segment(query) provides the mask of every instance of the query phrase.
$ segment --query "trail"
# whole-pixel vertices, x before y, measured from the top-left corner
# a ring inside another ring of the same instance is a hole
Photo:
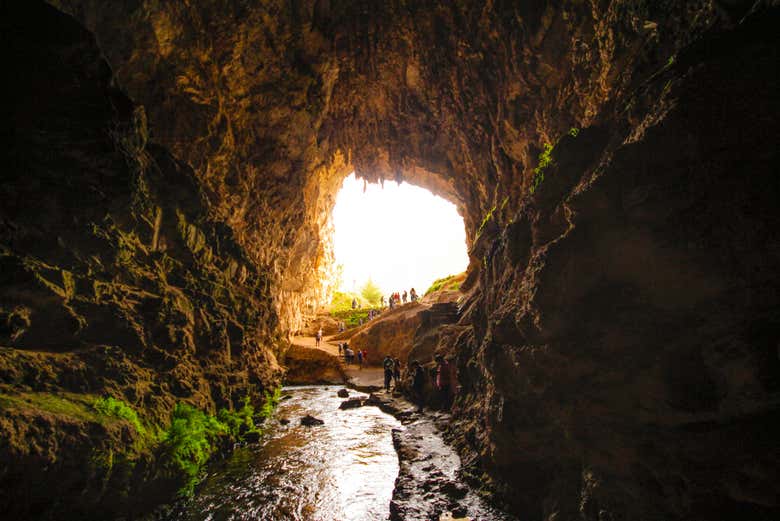
[[[357,363],[350,364],[346,364],[343,359],[339,355],[337,342],[333,342],[333,338],[337,335],[324,336],[318,347],[316,344],[316,338],[312,336],[294,336],[291,341],[292,345],[305,348],[320,350],[338,359],[347,376],[349,385],[359,390],[367,391],[380,390],[383,386],[383,371],[381,367],[371,366],[365,365],[361,368]],[[379,363],[379,360],[375,360],[374,363]]]

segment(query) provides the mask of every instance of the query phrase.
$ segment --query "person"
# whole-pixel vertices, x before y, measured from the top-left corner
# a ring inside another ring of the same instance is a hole
[[[322,330],[321,328],[317,331],[316,336],[316,346],[319,347],[321,343],[322,337]]]
[[[352,308],[353,310],[357,308],[357,302],[356,298],[353,297],[352,304]]]
[[[387,354],[383,362],[384,374],[384,385],[386,392],[390,392],[390,383],[392,379],[394,372],[394,360]]]
[[[385,298],[383,294],[380,298],[380,305],[381,307],[385,307]]]
[[[340,358],[342,355],[343,349],[342,344],[340,341],[338,344],[338,354]]]
[[[401,375],[401,363],[400,359],[396,358],[395,358],[394,362],[393,373],[394,380],[395,382],[394,387],[397,388],[399,387]]]
[[[413,302],[417,301],[418,297],[418,296],[415,289],[413,288],[411,288],[410,293],[410,298],[411,302]]]
[[[405,289],[402,295],[402,300],[404,304],[407,302],[407,292]]]
[[[339,321],[339,333],[342,333],[344,330],[344,323],[343,321]]]
[[[418,412],[423,412],[424,397],[423,393],[425,384],[425,372],[418,360],[414,360],[411,364],[412,384],[412,401],[418,405]]]
[[[357,350],[357,357],[359,368],[360,369],[362,369],[363,363],[363,355],[362,350]]]
[[[389,307],[391,310],[394,309],[395,301],[394,302],[394,297],[392,294],[389,298]]]
[[[354,350],[350,349],[347,343],[345,343],[345,361],[348,365],[352,363],[354,358]]]
[[[450,364],[442,355],[438,354],[435,356],[436,366],[436,387],[439,393],[439,399],[444,409],[450,409],[451,387],[451,369]]]
[[[368,362],[367,355],[367,350],[363,349],[365,350],[362,350],[363,361],[367,366]]]

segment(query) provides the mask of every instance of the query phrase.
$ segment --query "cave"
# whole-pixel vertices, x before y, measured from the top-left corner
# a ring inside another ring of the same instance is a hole
[[[458,386],[445,434],[474,486],[519,519],[644,520],[777,519],[780,514],[780,222],[778,164],[778,6],[771,0],[441,2],[312,0],[199,2],[55,0],[5,3],[0,20],[7,59],[0,232],[0,508],[19,519],[135,519],[170,501],[182,484],[139,425],[166,427],[175,411],[239,411],[244,402],[260,407],[287,376],[290,335],[303,330],[330,293],[325,280],[333,263],[329,223],[338,188],[351,171],[368,182],[401,181],[425,188],[455,204],[464,221],[470,266],[459,289],[457,317],[438,345],[456,367]]]

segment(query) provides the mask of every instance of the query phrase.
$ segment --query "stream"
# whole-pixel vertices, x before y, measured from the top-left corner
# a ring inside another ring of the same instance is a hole
[[[398,457],[394,449],[391,430],[401,426],[396,419],[374,407],[363,407],[347,410],[338,410],[343,399],[337,396],[338,386],[305,386],[285,388],[283,394],[292,396],[281,401],[273,417],[266,422],[264,434],[259,444],[238,448],[229,458],[210,467],[208,476],[198,488],[196,495],[178,508],[171,520],[247,520],[366,521],[387,519],[395,480],[399,471]],[[324,421],[324,425],[302,426],[299,419],[308,414]],[[278,422],[283,418],[289,419],[289,424],[283,426]],[[350,390],[350,396],[362,395]]]

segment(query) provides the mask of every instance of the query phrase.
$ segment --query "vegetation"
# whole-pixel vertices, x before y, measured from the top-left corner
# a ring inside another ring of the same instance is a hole
[[[255,421],[262,421],[271,416],[281,397],[281,388],[276,388],[273,392],[265,391],[265,402],[257,416],[248,396],[244,398],[240,409],[233,411],[222,408],[215,417],[182,402],[175,405],[170,426],[161,434],[162,458],[167,466],[184,477],[184,485],[178,492],[182,495],[191,495],[199,480],[201,471],[218,447],[225,442],[242,440],[250,433],[262,433]]]
[[[96,397],[92,395],[69,393],[55,393],[33,392],[29,393],[0,393],[0,409],[10,408],[24,410],[32,409],[52,414],[64,416],[87,422],[103,423],[101,417],[91,406]]]
[[[380,311],[379,306],[374,308],[363,308],[354,310],[350,308],[337,311],[331,311],[330,315],[339,320],[344,322],[347,328],[359,326],[361,319],[364,324],[368,319],[368,314],[370,310]]]
[[[369,278],[361,289],[361,295],[370,305],[375,306],[379,306],[381,302],[382,293],[379,287]]]
[[[93,408],[100,414],[128,421],[140,435],[146,435],[146,430],[141,423],[135,410],[130,406],[124,402],[109,396],[109,397],[96,399],[93,404]]]
[[[538,161],[537,165],[533,170],[534,175],[532,181],[530,191],[532,195],[535,192],[544,180],[545,174],[545,169],[555,162],[552,157],[552,153],[554,146],[549,143],[544,143],[544,149],[538,157]]]
[[[184,475],[185,483],[180,491],[181,495],[191,495],[198,480],[199,473],[208,460],[215,449],[221,437],[229,433],[229,427],[215,417],[184,403],[178,403],[174,408],[171,425],[163,435],[163,457],[174,470],[180,472]]]
[[[352,310],[352,301],[354,299],[361,303],[361,308],[366,303],[361,295],[347,292],[334,292],[330,308],[331,314],[338,312]]]
[[[495,204],[487,213],[484,217],[477,231],[476,238],[479,238],[484,230],[487,224],[493,216],[496,209]]]
[[[459,275],[451,275],[435,280],[425,293],[427,295],[433,292],[441,290],[455,290],[459,289],[461,282]]]

